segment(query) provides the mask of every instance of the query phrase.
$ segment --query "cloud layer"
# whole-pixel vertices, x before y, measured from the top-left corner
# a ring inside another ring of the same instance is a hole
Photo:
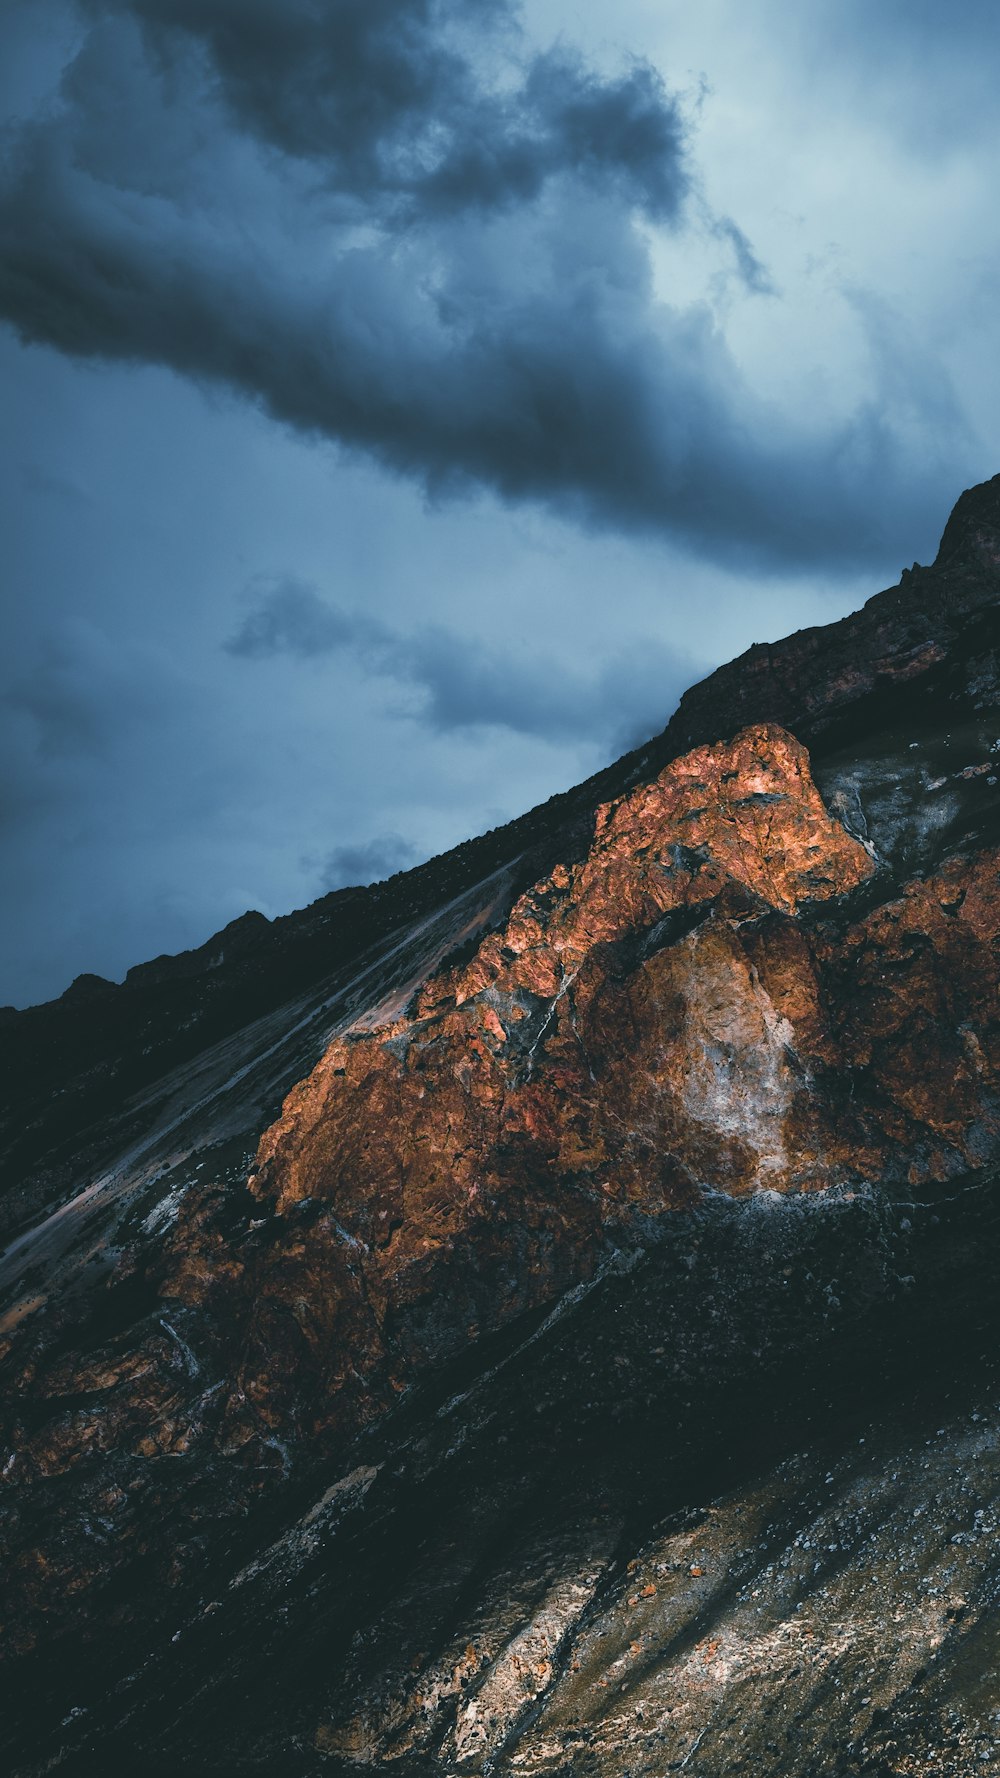
[[[419,862],[416,847],[396,833],[386,833],[366,841],[335,847],[323,863],[320,874],[321,886],[328,891],[385,880]]]
[[[183,38],[196,44],[235,124],[253,137],[321,168],[326,185],[365,220],[388,209],[402,220],[534,199],[548,181],[566,172],[609,186],[656,217],[672,218],[688,183],[682,164],[683,123],[676,103],[649,64],[637,63],[616,79],[600,78],[566,47],[524,59],[516,57],[516,14],[506,0],[337,0],[283,0],[86,0],[95,18],[129,13],[145,27],[158,54],[173,62]],[[476,52],[492,51],[507,77],[502,84],[491,81]]]
[[[324,599],[317,589],[290,576],[256,590],[251,608],[225,646],[231,656],[261,662],[284,654],[305,661],[346,654],[364,675],[388,680],[415,693],[398,712],[438,736],[498,728],[548,741],[596,741],[621,752],[661,730],[693,674],[686,652],[651,638],[636,641],[588,669],[527,645],[517,656],[433,624],[408,634]]]
[[[783,568],[873,560],[910,532],[961,429],[955,410],[944,433],[887,404],[881,362],[873,351],[871,391],[847,417],[778,408],[745,383],[708,306],[671,304],[654,289],[648,230],[709,238],[747,290],[766,293],[769,279],[735,220],[710,214],[700,194],[682,105],[650,63],[637,59],[608,74],[568,49],[529,46],[511,0],[192,0],[85,0],[86,28],[51,105],[9,135],[0,186],[0,314],[23,336],[77,356],[154,363],[247,397],[280,422],[369,455],[438,498],[484,487],[505,501],[541,504],[580,523],[668,536],[713,559]]]
[[[683,684],[757,641],[840,615],[932,551],[959,488],[996,471],[1000,372],[994,189],[1000,12],[981,1],[822,0],[793,14],[776,0],[618,0],[582,10],[573,1],[353,0],[2,0],[0,16],[0,528],[5,550],[0,622],[0,1001],[57,994],[80,969],[116,976],[142,957],[198,943],[251,905],[275,915],[343,882],[387,874],[546,800],[665,722]]]

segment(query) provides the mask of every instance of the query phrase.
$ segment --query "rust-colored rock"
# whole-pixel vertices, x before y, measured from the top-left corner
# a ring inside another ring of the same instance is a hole
[[[436,1253],[462,1229],[503,1216],[510,1193],[549,1199],[558,1221],[577,1222],[583,1203],[639,1202],[656,1212],[706,1184],[724,1191],[805,1184],[816,1161],[787,1151],[785,1133],[802,1081],[785,1056],[791,1034],[760,981],[740,929],[769,911],[792,917],[799,907],[856,889],[874,870],[869,853],[828,815],[809,776],[806,751],[783,731],[762,725],[728,744],[698,749],[669,766],[650,784],[597,811],[593,845],[583,864],[557,869],[520,898],[502,930],[486,938],[471,961],[436,978],[418,996],[410,1015],[376,1032],[340,1038],[286,1103],[281,1120],[261,1139],[255,1188],[285,1212],[301,1197],[330,1198],[382,1277],[400,1282],[401,1268]]]
[[[866,849],[827,814],[811,780],[805,750],[780,729],[761,725],[722,745],[700,748],[666,768],[653,783],[598,809],[592,848],[581,864],[557,868],[517,901],[502,929],[486,938],[470,961],[445,971],[418,994],[408,1017],[336,1040],[261,1141],[252,1189],[288,1218],[302,1199],[329,1204],[305,1240],[282,1242],[257,1304],[259,1368],[243,1380],[248,1393],[271,1414],[293,1381],[276,1366],[268,1308],[279,1285],[286,1304],[303,1267],[303,1336],[323,1373],[320,1415],[346,1426],[466,1337],[491,1330],[592,1274],[616,1229],[636,1211],[657,1217],[704,1190],[805,1189],[828,1182],[845,1144],[814,1094],[786,1012],[775,1007],[757,962],[753,936],[763,918],[792,922],[799,910],[854,891],[875,868]],[[807,1053],[819,1042],[816,982],[807,950],[800,1013]],[[191,1255],[174,1286],[191,1291]]]
[[[872,856],[827,813],[810,778],[806,751],[786,732],[766,724],[672,762],[653,782],[597,810],[593,845],[581,864],[557,868],[518,900],[504,926],[420,991],[406,1017],[337,1039],[261,1140],[251,1189],[291,1224],[264,1267],[255,1304],[256,1330],[242,1385],[267,1417],[284,1421],[312,1373],[313,1425],[349,1429],[389,1403],[429,1363],[590,1276],[634,1215],[658,1217],[704,1194],[856,1188],[877,1180],[947,1178],[997,1151],[1000,1060],[994,1017],[1000,908],[995,854],[951,862],[939,877],[910,884],[902,898],[846,921],[825,914],[872,878]],[[301,1344],[286,1368],[274,1355],[289,1348],[274,1326],[300,1300]],[[326,1206],[303,1235],[292,1235],[296,1205]],[[172,1287],[185,1290],[191,1256]]]

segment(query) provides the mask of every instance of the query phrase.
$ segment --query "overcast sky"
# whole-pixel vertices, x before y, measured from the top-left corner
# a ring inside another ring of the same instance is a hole
[[[915,559],[928,560],[959,490],[1000,470],[1000,251],[996,198],[1000,9],[985,0],[593,0],[583,19],[564,0],[0,0],[0,334],[2,505],[0,1003],[55,996],[82,970],[119,978],[132,962],[197,943],[248,907],[281,914],[342,883],[378,878],[523,811],[663,726],[685,685],[750,644],[851,610]]]

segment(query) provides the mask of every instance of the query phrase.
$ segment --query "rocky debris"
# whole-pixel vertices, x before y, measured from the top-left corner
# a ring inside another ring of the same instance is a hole
[[[716,1778],[746,1763],[765,1774],[892,1773],[926,1768],[961,1773],[961,1758],[995,1749],[992,1617],[997,1576],[997,1308],[992,1283],[999,1225],[996,1176],[980,1176],[970,1189],[930,1188],[903,1214],[880,1196],[714,1198],[674,1217],[674,1235],[617,1267],[514,1345],[482,1352],[474,1376],[446,1378],[390,1440],[368,1439],[364,1459],[297,1512],[288,1528],[248,1563],[207,1551],[200,1599],[141,1661],[134,1638],[121,1694],[60,1689],[46,1668],[67,1771],[126,1765],[138,1747],[151,1774],[264,1772],[430,1774],[577,1770],[619,1778],[623,1761],[640,1774],[692,1768]],[[87,1717],[62,1722],[83,1697]]]

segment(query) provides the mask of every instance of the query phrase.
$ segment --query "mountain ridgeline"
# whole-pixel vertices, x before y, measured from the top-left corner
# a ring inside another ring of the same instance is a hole
[[[120,987],[84,976],[56,1003],[4,1016],[0,1302],[5,1653],[12,1685],[0,1736],[11,1771],[255,1774],[624,1774],[1000,1774],[1000,1689],[995,1681],[1000,1392],[995,1276],[1000,1224],[1000,477],[961,495],[932,566],[915,566],[849,618],[753,649],[688,692],[663,733],[568,794],[387,884],[339,892],[279,921],[248,914],[198,950],[138,967]]]

